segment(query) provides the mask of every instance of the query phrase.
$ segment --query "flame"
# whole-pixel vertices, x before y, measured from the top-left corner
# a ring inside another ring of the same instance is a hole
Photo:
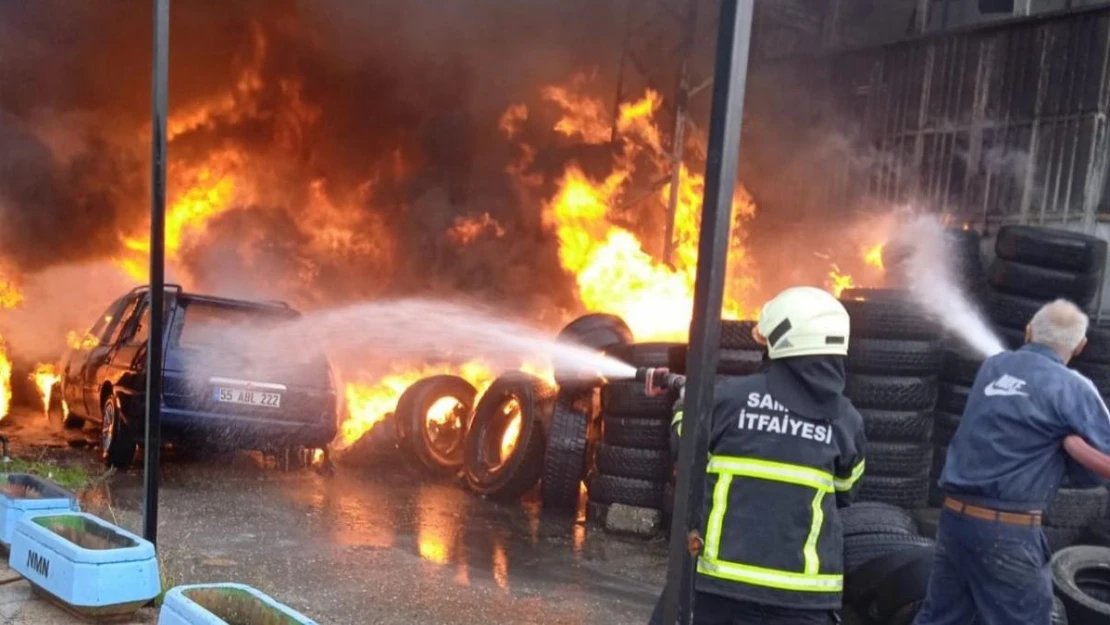
[[[857,286],[852,276],[842,273],[837,265],[833,263],[829,276],[828,288],[835,296],[839,297],[844,290],[854,288]]]
[[[506,402],[502,407],[503,414],[510,418],[502,435],[500,446],[500,457],[503,461],[509,457],[516,448],[520,435],[522,424],[522,419],[521,406],[517,400],[514,398]]]
[[[486,212],[479,216],[470,218],[456,216],[453,227],[448,230],[447,235],[451,240],[461,245],[467,245],[486,233],[495,238],[500,238],[505,235],[505,229]]]
[[[71,330],[67,333],[66,340],[67,344],[71,349],[78,350],[86,350],[91,349],[99,344],[99,340],[94,336],[88,333],[80,333]]]
[[[864,255],[864,260],[868,265],[884,271],[883,258],[882,254],[886,244],[884,241],[866,249]]]
[[[12,392],[11,382],[12,366],[12,362],[9,357],[6,345],[1,336],[0,339],[0,421],[9,414]]]
[[[522,104],[512,105],[504,112],[499,120],[499,127],[510,139],[515,137],[520,131],[524,123],[528,118],[528,107]]]
[[[51,397],[55,386],[61,381],[61,377],[56,366],[49,363],[39,363],[31,373],[30,378],[34,383],[42,400],[44,412],[49,412]]]
[[[457,375],[465,379],[481,391],[487,387],[494,377],[491,370],[481,362],[473,361],[459,366],[446,365],[434,366],[419,366],[406,369],[398,368],[392,373],[371,382],[358,381],[345,384],[346,417],[341,426],[341,447],[352,444],[393,412],[400,397],[412,384],[421,379],[435,375],[448,374]],[[434,411],[435,419],[449,419],[453,406],[448,403],[446,408],[441,407],[429,412],[429,418]]]
[[[612,313],[623,317],[639,340],[685,340],[690,327],[704,177],[681,165],[674,228],[674,250],[670,265],[653,256],[620,213],[636,169],[646,159],[657,172],[666,172],[670,166],[654,116],[662,104],[659,94],[649,90],[641,99],[621,105],[616,123],[623,146],[614,158],[613,170],[602,179],[590,179],[578,165],[567,166],[557,184],[557,190],[545,206],[544,221],[558,238],[560,264],[575,277],[579,299],[586,310]],[[729,256],[729,278],[723,310],[724,318],[743,318],[756,312],[751,302],[754,286],[746,271],[749,261],[739,223],[753,216],[755,205],[744,189],[738,188],[733,200],[733,225]],[[576,94],[568,87],[549,87],[543,90],[544,97],[564,110],[553,131],[591,144],[609,140],[611,124],[604,123],[604,109],[600,100]],[[671,194],[669,182],[654,197],[658,206],[665,207]],[[577,78],[572,87],[581,85]]]

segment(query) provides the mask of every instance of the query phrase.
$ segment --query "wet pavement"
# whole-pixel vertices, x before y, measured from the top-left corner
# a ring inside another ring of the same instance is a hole
[[[329,476],[312,469],[283,470],[274,459],[246,452],[192,462],[178,461],[167,451],[161,493],[159,545],[163,568],[172,584],[225,581],[250,583],[324,624],[430,624],[511,623],[556,624],[601,623],[609,625],[646,623],[665,574],[665,542],[612,537],[576,518],[543,516],[537,501],[505,506],[481,499],[456,483],[430,480],[411,468],[394,452],[385,451],[356,465],[340,462],[337,472]],[[86,500],[85,507],[131,530],[139,529],[142,491],[141,471],[112,475]],[[40,439],[30,450],[17,443],[15,454],[36,450],[47,440],[51,455],[92,461],[96,450],[72,448],[57,435],[31,427],[16,439]],[[19,426],[5,425],[11,436]]]

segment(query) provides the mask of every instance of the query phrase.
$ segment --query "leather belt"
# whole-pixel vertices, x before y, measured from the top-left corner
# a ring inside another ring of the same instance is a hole
[[[972,518],[990,521],[996,521],[1005,524],[1027,526],[1041,526],[1042,513],[1038,511],[1029,513],[1005,512],[966,504],[950,497],[946,497],[943,503],[945,508]]]

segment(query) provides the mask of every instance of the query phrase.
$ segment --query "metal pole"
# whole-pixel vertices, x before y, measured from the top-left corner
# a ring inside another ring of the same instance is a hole
[[[690,623],[692,612],[693,570],[687,543],[687,535],[693,510],[700,508],[705,469],[707,438],[700,425],[712,410],[728,247],[730,234],[733,195],[736,181],[752,25],[754,0],[722,0],[720,11],[701,227],[687,370],[689,380],[685,400],[685,435],[681,440],[669,556],[668,581],[664,597],[664,624],[673,625],[677,616],[683,625]]]
[[[164,230],[167,140],[166,125],[168,101],[169,19],[169,0],[154,0],[152,102],[152,138],[151,223],[149,259],[150,305],[150,327],[147,344],[146,422],[144,458],[143,536],[156,544],[160,472],[159,462],[161,447],[160,414],[162,392],[164,304]]]
[[[675,118],[671,155],[671,177],[664,237],[663,262],[671,264],[674,244],[674,230],[681,179],[681,170],[685,148],[685,131],[687,123],[687,111],[689,98],[688,67],[697,25],[697,13],[699,0],[688,0],[688,5],[681,46],[681,57],[676,92],[674,112]]]

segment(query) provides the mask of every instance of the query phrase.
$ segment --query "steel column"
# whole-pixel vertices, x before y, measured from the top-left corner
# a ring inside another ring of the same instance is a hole
[[[712,410],[720,331],[720,326],[733,200],[737,174],[742,120],[753,16],[754,0],[722,0],[718,24],[717,46],[701,225],[687,369],[689,382],[686,388],[684,425],[686,434],[681,440],[668,566],[668,581],[664,596],[664,624],[674,624],[677,616],[683,625],[690,623],[692,613],[693,568],[687,542],[687,535],[693,511],[700,507],[705,468],[707,439],[700,426]]]
[[[143,536],[155,544],[157,535],[160,470],[159,462],[161,447],[160,416],[162,390],[164,319],[164,236],[167,139],[166,128],[168,101],[169,19],[169,0],[154,0],[152,96],[151,222],[149,259],[150,309],[150,325],[147,344],[146,408],[144,460]]]

